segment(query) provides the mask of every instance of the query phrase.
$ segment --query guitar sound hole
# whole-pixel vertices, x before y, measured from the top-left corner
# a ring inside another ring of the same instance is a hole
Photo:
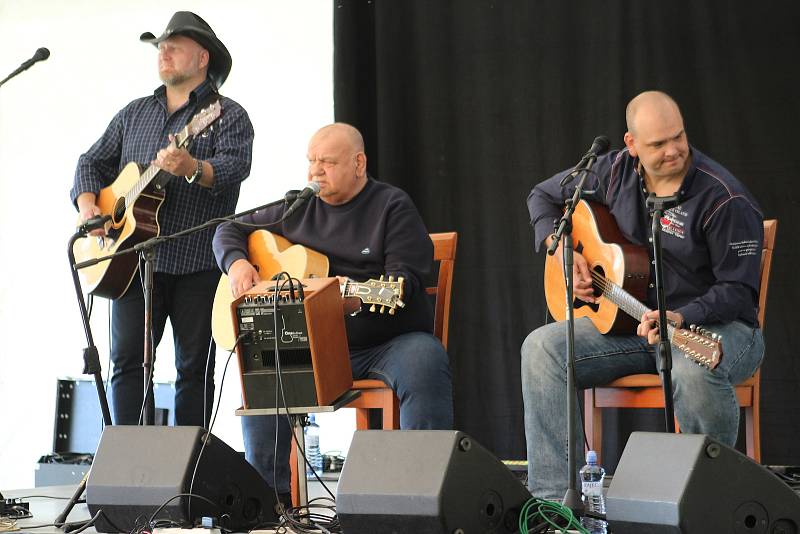
[[[602,286],[602,281],[605,280],[605,276],[604,269],[599,264],[592,269],[593,272],[598,274],[600,276],[595,276],[593,282],[593,287],[595,296],[598,297],[602,296],[604,292],[604,288]]]
[[[125,197],[117,199],[114,207],[112,219],[114,223],[118,223],[124,218],[126,210]]]
[[[597,298],[603,295],[603,289],[598,279],[605,279],[604,271],[600,265],[593,267],[593,272],[600,274],[599,278],[595,277],[593,285],[594,294]],[[576,310],[586,306],[594,312],[597,312],[599,308],[599,304],[595,303],[588,303],[577,298],[575,298],[574,305]]]

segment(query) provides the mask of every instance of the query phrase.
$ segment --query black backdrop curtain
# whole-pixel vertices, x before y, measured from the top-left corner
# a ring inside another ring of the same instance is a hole
[[[796,2],[741,3],[684,0],[671,2],[621,1],[401,1],[335,0],[334,5],[334,75],[336,120],[354,123],[365,135],[370,173],[411,193],[430,230],[460,232],[449,348],[454,374],[456,424],[503,458],[524,458],[523,414],[520,388],[519,349],[526,334],[546,320],[542,288],[543,256],[534,254],[525,198],[534,184],[577,161],[598,134],[608,134],[614,147],[622,146],[625,104],[642,89],[661,89],[671,94],[681,105],[690,142],[727,167],[753,191],[768,217],[780,220],[768,309],[767,352],[762,384],[763,462],[773,464],[800,464],[800,450],[795,441],[800,433],[800,365],[790,338],[798,289],[789,277],[797,254],[798,186],[796,125],[800,124],[799,7]],[[661,429],[657,413],[613,415],[606,430],[607,463],[613,463],[620,451],[631,428]]]

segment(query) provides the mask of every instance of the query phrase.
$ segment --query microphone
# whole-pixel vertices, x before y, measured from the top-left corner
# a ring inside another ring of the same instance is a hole
[[[321,189],[318,183],[312,181],[301,191],[297,195],[294,201],[284,214],[281,220],[286,220],[311,197],[317,195]]]
[[[0,85],[4,84],[5,82],[31,67],[31,66],[37,62],[45,60],[50,57],[50,51],[46,48],[42,47],[42,48],[37,49],[35,53],[31,58],[24,62],[14,71],[8,76],[0,82]]]
[[[564,177],[560,183],[561,187],[571,182],[579,171],[587,170],[593,165],[597,157],[609,150],[610,144],[608,137],[602,135],[595,138],[592,145],[587,153],[582,158],[569,174]]]
[[[79,227],[78,232],[85,235],[94,230],[104,227],[106,222],[110,221],[113,217],[110,215],[97,215],[87,220],[81,225]]]

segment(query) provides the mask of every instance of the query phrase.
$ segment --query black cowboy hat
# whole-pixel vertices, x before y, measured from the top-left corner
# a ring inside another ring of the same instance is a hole
[[[232,65],[232,59],[230,53],[211,28],[202,18],[192,12],[180,11],[173,15],[162,35],[156,38],[151,32],[142,33],[139,40],[156,45],[173,35],[184,35],[194,40],[209,51],[210,57],[208,75],[218,88],[223,84],[230,72]]]

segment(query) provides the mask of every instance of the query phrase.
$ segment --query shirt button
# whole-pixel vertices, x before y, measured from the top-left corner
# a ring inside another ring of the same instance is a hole
[[[651,263],[653,265],[655,265],[655,260],[652,260]]]
[[[649,284],[649,288],[652,288],[650,289],[654,288],[654,284],[652,283],[651,283]]]

